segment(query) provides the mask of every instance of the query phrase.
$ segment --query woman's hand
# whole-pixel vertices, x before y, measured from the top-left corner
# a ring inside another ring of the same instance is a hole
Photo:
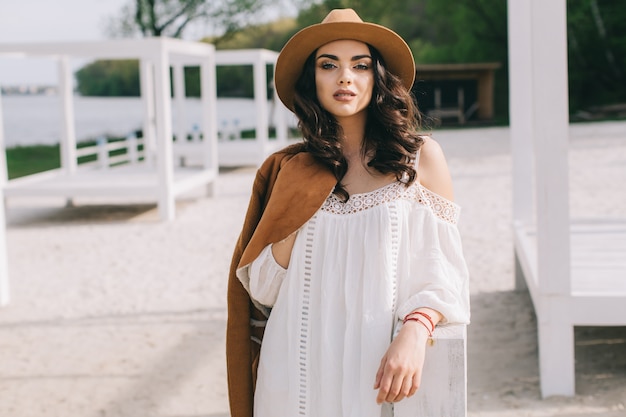
[[[403,326],[383,357],[377,373],[374,389],[378,389],[377,403],[390,402],[397,402],[407,397],[414,395],[419,388],[425,356],[426,345],[429,335],[424,326],[414,321],[408,321]]]

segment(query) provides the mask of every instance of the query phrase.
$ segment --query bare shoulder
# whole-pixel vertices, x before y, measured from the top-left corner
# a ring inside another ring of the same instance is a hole
[[[454,195],[452,181],[444,153],[439,143],[429,136],[425,136],[423,143],[420,149],[420,153],[418,169],[418,180],[424,187],[437,194],[451,201],[454,201]]]

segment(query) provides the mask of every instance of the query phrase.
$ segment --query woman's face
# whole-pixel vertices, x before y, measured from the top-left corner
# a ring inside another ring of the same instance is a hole
[[[337,40],[324,45],[316,51],[315,70],[316,90],[318,99],[323,108],[339,120],[357,115],[365,115],[367,107],[371,100],[374,85],[373,62],[368,46],[363,42],[351,40]]]

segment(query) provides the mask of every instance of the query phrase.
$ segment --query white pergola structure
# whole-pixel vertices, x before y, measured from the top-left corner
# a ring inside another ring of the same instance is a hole
[[[614,222],[595,222],[571,221],[569,213],[568,147],[569,132],[566,0],[508,0],[510,119],[513,165],[513,209],[516,263],[516,281],[518,288],[528,288],[534,304],[537,319],[541,392],[544,397],[555,395],[573,396],[575,392],[574,326],[626,326],[626,224]]]
[[[255,130],[255,140],[220,141],[218,149],[220,166],[255,165],[260,165],[269,154],[287,145],[288,133],[287,120],[288,110],[277,97],[273,88],[273,95],[272,99],[276,133],[276,140],[270,140],[269,133],[270,110],[268,106],[267,87],[267,65],[275,63],[279,54],[274,51],[263,49],[246,49],[242,50],[223,50],[217,51],[216,62],[218,66],[253,65],[254,96],[256,117]]]
[[[0,54],[48,57],[58,60],[59,90],[62,105],[61,164],[60,169],[9,181],[4,186],[5,197],[18,196],[60,196],[70,200],[77,197],[105,196],[136,197],[151,199],[157,201],[160,219],[171,220],[175,217],[175,200],[177,196],[199,186],[206,186],[210,193],[218,174],[215,67],[215,49],[210,44],[163,38],[147,38],[149,39],[89,42],[12,44],[0,44]],[[141,97],[144,104],[144,159],[141,163],[129,164],[110,169],[94,170],[78,169],[73,104],[73,86],[69,58],[86,58],[102,59],[138,59],[140,63]],[[174,97],[178,103],[185,94],[181,76],[184,66],[200,66],[202,111],[201,130],[203,136],[201,156],[202,161],[199,167],[174,167],[170,67],[174,75]],[[0,149],[4,149],[4,138],[0,130]],[[2,172],[6,179],[6,168]]]
[[[216,51],[216,66],[252,66],[253,71],[254,101],[254,126],[239,126],[235,128],[239,134],[241,129],[253,128],[255,132],[254,139],[243,139],[239,137],[232,138],[224,137],[219,140],[218,147],[218,159],[220,167],[253,166],[259,166],[269,154],[287,145],[288,135],[288,127],[287,118],[290,112],[276,96],[275,90],[271,89],[274,96],[269,100],[267,95],[268,85],[268,65],[274,65],[278,56],[277,52],[264,49],[243,49],[239,50],[222,50]],[[181,143],[177,142],[175,150],[176,156],[182,158],[189,165],[197,164],[197,149],[199,142],[195,141]],[[176,100],[177,115],[179,120],[184,120],[184,113],[182,100]],[[175,85],[184,85],[182,70],[179,74],[175,74]],[[271,139],[269,134],[270,120],[273,120],[276,134],[276,138]],[[226,136],[229,130],[225,129],[222,133]],[[232,114],[235,118],[242,115]],[[183,136],[184,131],[176,135]]]

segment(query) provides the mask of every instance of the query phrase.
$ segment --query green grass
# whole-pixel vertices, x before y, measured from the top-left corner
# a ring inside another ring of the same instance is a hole
[[[60,167],[60,157],[59,144],[54,145],[44,145],[22,146],[7,148],[6,153],[8,178],[12,179],[45,171],[58,168]]]
[[[8,179],[13,179],[42,172],[48,170],[60,168],[60,146],[56,144],[54,145],[41,145],[21,146],[11,147],[6,149]],[[98,158],[96,154],[79,157],[77,163],[81,164],[94,161]],[[95,145],[97,141],[85,141],[77,144],[77,148],[82,148]],[[126,153],[125,148],[109,152],[110,157]],[[109,143],[117,141],[124,140],[124,138],[109,138]],[[138,148],[141,150],[142,146]]]

